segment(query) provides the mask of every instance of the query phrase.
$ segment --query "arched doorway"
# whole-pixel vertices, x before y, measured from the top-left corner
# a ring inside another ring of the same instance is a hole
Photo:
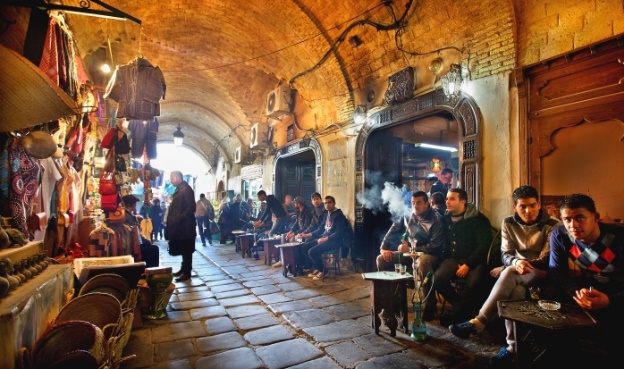
[[[321,186],[321,150],[317,140],[313,138],[308,140],[303,140],[283,148],[276,153],[274,160],[274,168],[272,182],[273,192],[278,198],[283,199],[286,194],[290,194],[294,197],[301,195],[309,202],[312,192],[320,192]]]
[[[468,192],[468,201],[479,207],[480,195],[481,137],[480,133],[481,119],[479,108],[471,97],[462,93],[457,96],[447,97],[440,89],[428,94],[401,104],[388,107],[372,115],[364,124],[356,141],[355,182],[355,240],[352,256],[355,269],[374,270],[375,259],[379,252],[379,238],[389,227],[392,220],[389,213],[382,211],[374,212],[365,200],[367,191],[379,183],[390,182],[398,186],[409,180],[410,174],[404,172],[404,157],[408,147],[412,146],[420,126],[426,121],[444,120],[456,125],[455,142],[457,146],[457,157],[454,164],[452,158],[448,158],[449,165],[456,165],[457,180],[454,185],[462,188]],[[405,133],[409,131],[413,132],[411,136]]]

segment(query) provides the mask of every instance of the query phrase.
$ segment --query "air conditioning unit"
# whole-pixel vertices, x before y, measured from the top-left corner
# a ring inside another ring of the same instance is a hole
[[[235,152],[234,163],[241,163],[242,161],[242,147],[240,146],[238,146]]]
[[[255,148],[262,148],[267,147],[266,135],[267,129],[267,125],[264,123],[256,123],[251,127],[250,136],[250,148],[254,149]]]
[[[266,116],[279,119],[281,117],[291,112],[290,108],[291,100],[291,90],[288,86],[280,85],[274,90],[270,92],[267,96],[266,112]]]

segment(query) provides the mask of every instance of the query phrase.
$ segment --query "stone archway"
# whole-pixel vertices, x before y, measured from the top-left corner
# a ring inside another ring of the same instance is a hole
[[[366,144],[372,132],[380,129],[413,121],[443,111],[451,113],[458,122],[459,172],[460,187],[467,191],[469,201],[479,208],[481,196],[481,165],[482,157],[481,153],[482,139],[480,129],[482,125],[482,119],[480,111],[476,103],[470,96],[463,93],[449,98],[440,90],[436,90],[430,93],[403,103],[388,107],[370,116],[363,125],[356,140],[355,153],[355,217],[355,238],[353,259],[361,258],[362,266],[366,269],[371,266],[371,255],[368,255],[374,247],[371,235],[367,234],[365,206],[358,200],[357,195],[363,193],[366,188],[366,171],[370,165],[366,161]]]

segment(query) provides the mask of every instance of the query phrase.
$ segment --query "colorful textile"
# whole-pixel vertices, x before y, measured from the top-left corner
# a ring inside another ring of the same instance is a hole
[[[25,234],[29,234],[27,223],[27,211],[30,211],[32,203],[37,191],[39,185],[40,167],[38,161],[26,154],[24,148],[17,139],[11,145],[9,156],[11,168],[10,175],[11,188],[9,194],[9,214],[13,219],[13,223],[15,227]]]

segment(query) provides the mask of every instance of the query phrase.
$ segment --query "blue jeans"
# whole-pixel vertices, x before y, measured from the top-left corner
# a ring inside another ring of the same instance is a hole
[[[206,235],[210,235],[210,228],[209,217],[207,216],[196,216],[197,225],[199,234],[203,245],[204,244],[206,243],[206,239],[207,237],[209,241],[211,237]]]

